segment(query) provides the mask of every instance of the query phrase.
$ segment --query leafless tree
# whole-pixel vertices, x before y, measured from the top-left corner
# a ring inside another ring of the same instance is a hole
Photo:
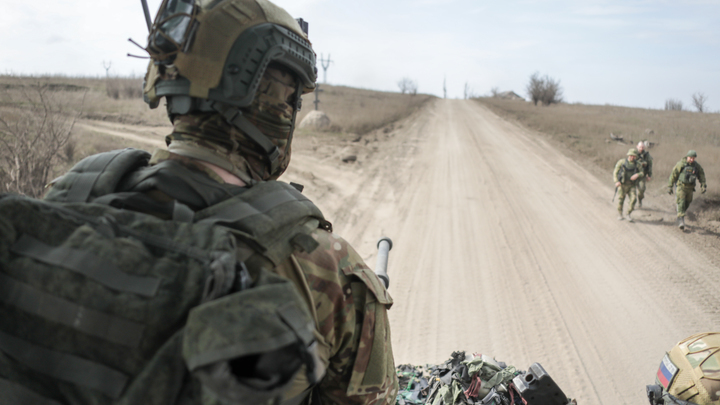
[[[683,104],[681,100],[671,98],[666,100],[665,105],[665,110],[671,110],[682,111],[683,109]]]
[[[697,112],[703,113],[707,111],[706,109],[706,105],[707,97],[704,93],[698,92],[692,95],[692,100],[694,107],[699,111]]]
[[[417,94],[418,86],[416,82],[411,79],[405,77],[398,81],[397,84],[402,94],[409,94],[413,95]]]
[[[498,97],[499,92],[500,92],[498,87],[492,87],[490,91],[492,97]]]
[[[446,81],[446,77],[444,77],[443,86],[443,93],[444,97],[442,98],[447,98],[447,92]]]
[[[0,110],[0,191],[25,194],[35,198],[42,195],[52,169],[63,159],[61,151],[70,152],[66,148],[71,137],[73,127],[81,112],[65,110],[67,106],[66,101],[60,101],[56,94],[47,83],[18,86],[19,99],[6,101],[9,106]]]
[[[539,102],[543,105],[548,105],[562,102],[562,98],[563,90],[560,84],[560,81],[552,78],[547,75],[543,77],[540,76],[539,72],[535,72],[530,78],[529,82],[526,89],[528,94],[535,105]]]

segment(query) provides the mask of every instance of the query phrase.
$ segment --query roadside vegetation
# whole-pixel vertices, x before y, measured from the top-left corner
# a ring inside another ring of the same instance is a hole
[[[649,150],[654,159],[653,179],[648,185],[649,196],[664,195],[669,176],[674,165],[691,149],[697,150],[699,163],[704,167],[708,183],[708,192],[701,196],[698,188],[691,211],[700,212],[700,219],[720,222],[720,114],[707,114],[678,110],[654,110],[606,105],[558,104],[542,108],[530,102],[516,101],[489,97],[475,99],[504,118],[512,120],[547,137],[573,158],[603,181],[609,183],[614,164],[640,141],[648,141],[654,144]],[[623,141],[612,140],[611,134],[618,138]]]
[[[149,148],[146,144],[113,136],[107,132],[89,129],[83,123],[90,123],[95,128],[117,125],[117,132],[132,129],[136,134],[155,126],[154,131],[172,131],[163,104],[152,111],[142,100],[142,78],[107,77],[103,78],[69,77],[64,76],[24,77],[0,74],[0,192],[11,192],[37,196],[43,195],[45,184],[69,169],[76,162],[89,155],[124,147]],[[330,130],[322,136],[342,136],[355,138],[387,126],[408,116],[423,106],[432,96],[420,94],[405,94],[375,91],[339,86],[321,85],[319,108],[327,114],[332,122]],[[298,124],[305,115],[314,109],[315,93],[303,96],[303,107],[297,118]]]

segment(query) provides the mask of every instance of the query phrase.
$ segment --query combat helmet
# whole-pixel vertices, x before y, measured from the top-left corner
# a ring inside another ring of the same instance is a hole
[[[153,108],[157,107],[161,98],[166,97],[169,118],[195,112],[218,112],[229,123],[240,130],[263,150],[273,170],[278,166],[278,149],[267,136],[245,117],[241,109],[251,105],[264,74],[270,65],[279,66],[295,75],[297,86],[293,101],[292,128],[301,102],[301,95],[314,90],[317,75],[316,58],[307,34],[308,24],[301,19],[295,20],[283,9],[266,0],[164,0],[152,25],[146,49],[152,58],[144,82],[144,100]],[[293,137],[291,128],[289,138]]]
[[[632,148],[628,150],[627,155],[628,156],[632,156],[639,157],[639,153],[637,149],[633,148]]]
[[[686,153],[686,157],[694,157],[696,158],[697,156],[697,152],[694,150],[689,150],[687,154]]]
[[[647,392],[651,405],[664,404],[720,405],[720,332],[696,334],[681,341],[664,356],[656,375],[656,385],[647,385]]]

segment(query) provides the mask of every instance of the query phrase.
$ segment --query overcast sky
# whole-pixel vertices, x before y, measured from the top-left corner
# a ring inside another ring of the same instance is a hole
[[[279,0],[275,3],[310,23],[310,38],[318,56],[331,57],[332,62],[327,72],[327,83],[380,90],[398,91],[397,82],[404,77],[416,80],[420,92],[442,96],[444,77],[447,82],[448,97],[462,97],[465,83],[478,95],[488,94],[493,87],[526,96],[525,87],[530,75],[536,71],[560,80],[566,101],[590,104],[609,104],[662,109],[667,98],[677,98],[690,107],[692,93],[703,92],[712,111],[720,111],[720,0],[674,1],[622,1],[508,0],[502,1],[438,0],[369,0],[359,1],[325,0]],[[127,53],[144,54],[126,39],[131,38],[144,45],[148,36],[140,0],[69,0],[61,1],[35,0],[29,1],[4,2],[0,20],[0,74],[55,74],[104,76],[108,64],[112,75],[144,75],[147,61],[125,57]],[[151,14],[156,11],[161,1],[149,0]],[[319,81],[323,80],[322,68],[319,64]]]

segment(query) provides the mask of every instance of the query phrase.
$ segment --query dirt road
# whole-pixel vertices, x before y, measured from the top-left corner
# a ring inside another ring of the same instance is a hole
[[[578,399],[580,404],[643,404],[645,385],[652,383],[663,354],[680,339],[700,331],[720,330],[720,267],[715,250],[702,248],[697,241],[715,236],[682,234],[672,223],[668,197],[645,200],[648,209],[639,212],[635,224],[616,220],[610,181],[604,183],[533,134],[503,120],[473,101],[435,100],[425,110],[387,130],[344,140],[328,135],[297,134],[291,168],[282,180],[305,184],[305,194],[313,198],[335,226],[336,232],[351,242],[373,268],[376,242],[384,234],[395,242],[390,258],[391,293],[396,301],[390,313],[396,363],[441,363],[455,350],[484,353],[523,369],[539,361],[569,395]],[[137,134],[116,126],[93,124],[91,129],[138,141]],[[146,142],[161,145],[163,133],[153,134]],[[342,157],[356,155],[355,163],[342,163]]]
[[[315,199],[335,225],[336,232],[348,239],[374,267],[374,242],[384,234],[396,242],[390,256],[391,292],[396,302],[390,313],[396,363],[437,363],[446,360],[454,349],[485,353],[525,370],[533,361],[541,362],[566,392],[584,404],[645,404],[644,386],[652,382],[662,355],[681,338],[700,331],[720,329],[720,279],[717,259],[690,246],[662,210],[652,210],[653,201],[634,224],[617,220],[609,182],[603,183],[534,135],[496,116],[476,103],[460,100],[437,100],[394,132],[370,135],[363,140],[330,146],[317,139],[298,139],[292,169],[285,178],[306,184],[306,193]],[[352,164],[341,163],[340,157],[356,153],[358,161]]]

